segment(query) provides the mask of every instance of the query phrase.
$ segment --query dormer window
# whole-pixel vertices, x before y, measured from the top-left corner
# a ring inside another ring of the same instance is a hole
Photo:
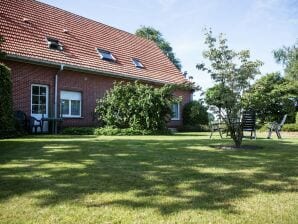
[[[133,58],[132,61],[135,66],[135,67],[140,68],[144,68],[144,66],[140,61],[139,59]]]
[[[97,49],[98,52],[100,57],[102,60],[111,61],[115,62],[116,60],[112,53],[108,51],[100,49]]]
[[[60,40],[51,37],[47,37],[47,40],[49,49],[57,50],[62,51],[63,51],[63,45],[58,41]]]

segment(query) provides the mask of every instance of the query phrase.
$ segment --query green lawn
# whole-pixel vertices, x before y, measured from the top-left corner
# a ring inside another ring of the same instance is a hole
[[[5,140],[0,140],[0,223],[127,223],[240,223],[298,223],[298,138],[293,137],[280,140],[272,139],[245,140],[244,145],[257,145],[259,149],[249,150],[219,150],[216,145],[231,144],[231,140],[215,138],[210,140],[205,133],[192,134],[185,133],[172,136],[103,137],[87,136],[39,136]]]

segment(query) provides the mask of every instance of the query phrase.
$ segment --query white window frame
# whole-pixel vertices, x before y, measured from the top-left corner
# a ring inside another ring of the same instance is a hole
[[[172,117],[171,120],[175,121],[176,119],[176,121],[180,120],[180,103],[175,103],[171,106],[173,107],[173,105],[177,105],[178,107],[178,114],[177,115],[179,116],[175,117]]]
[[[135,58],[132,58],[132,61],[136,68],[144,68],[144,66],[139,59]]]
[[[48,109],[49,103],[48,105],[49,100],[48,102],[49,98],[49,89],[48,85],[36,84],[31,84],[31,95],[30,93],[31,100],[30,98],[31,102],[31,106],[30,104],[31,115],[41,115],[43,114],[37,114],[32,112],[32,108],[33,104],[32,100],[33,92],[33,88],[34,86],[38,87],[42,87],[46,88],[46,113],[43,115],[46,116],[47,118],[48,114]]]
[[[81,118],[82,116],[82,92],[78,91],[61,90],[60,93],[60,107],[61,115],[62,117],[71,118]],[[78,101],[79,100],[80,102],[80,106],[79,115],[72,115],[71,112],[71,105],[74,100]],[[68,110],[68,114],[63,114],[62,105],[62,100],[68,100],[69,102]],[[70,95],[73,93],[80,94],[80,98],[78,100],[78,98],[70,96],[66,97],[63,96],[63,93]]]
[[[98,48],[97,49],[97,53],[98,51],[101,60],[108,61],[116,62],[116,59],[112,53],[112,52]],[[111,55],[110,56],[110,58],[105,58],[103,54]]]

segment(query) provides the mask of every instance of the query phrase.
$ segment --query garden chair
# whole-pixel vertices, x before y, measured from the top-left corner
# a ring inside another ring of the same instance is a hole
[[[218,131],[221,138],[222,138],[222,132],[224,132],[226,130],[224,126],[224,124],[219,121],[212,121],[210,124],[210,132],[211,130],[210,137],[209,136],[210,140],[214,132]]]
[[[28,129],[28,120],[27,116],[23,111],[19,110],[18,111],[14,111],[14,116],[16,124],[16,129],[20,131],[26,131],[27,133]]]
[[[250,137],[252,140],[252,138],[256,139],[256,115],[254,111],[244,111],[242,117],[242,131],[245,132],[250,132]],[[244,134],[243,137],[245,137]]]
[[[29,130],[31,134],[33,131],[33,127],[36,134],[37,133],[37,129],[40,128],[40,132],[42,133],[43,131],[43,119],[39,120],[32,116],[30,116],[29,119]]]
[[[271,137],[272,132],[275,131],[278,138],[280,139],[282,138],[280,132],[286,120],[287,116],[287,115],[288,114],[284,115],[282,121],[279,123],[278,123],[275,121],[269,124],[268,128],[267,126],[269,132],[268,133],[268,134],[267,138],[270,139]]]

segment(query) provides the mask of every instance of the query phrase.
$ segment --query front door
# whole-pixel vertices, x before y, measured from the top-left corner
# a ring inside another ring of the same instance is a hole
[[[31,89],[31,116],[32,116],[39,120],[40,119],[43,117],[46,118],[48,117],[48,107],[49,89],[47,85],[32,84]],[[48,122],[44,122],[43,128],[43,132],[47,132],[48,130]],[[38,131],[40,131],[39,128]]]

